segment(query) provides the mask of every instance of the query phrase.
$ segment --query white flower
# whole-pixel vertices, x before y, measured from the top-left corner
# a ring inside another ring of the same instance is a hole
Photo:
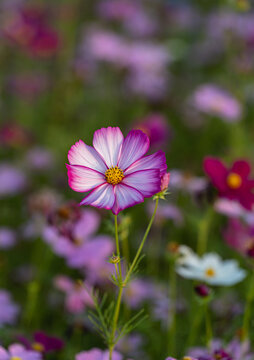
[[[235,260],[229,260],[223,261],[218,254],[214,253],[209,253],[205,254],[201,257],[197,256],[191,249],[186,246],[180,246],[179,250],[180,256],[177,261],[176,272],[180,275],[186,278],[198,280],[203,281],[211,285],[219,285],[230,286],[235,284],[243,280],[246,275],[246,271],[240,268]]]

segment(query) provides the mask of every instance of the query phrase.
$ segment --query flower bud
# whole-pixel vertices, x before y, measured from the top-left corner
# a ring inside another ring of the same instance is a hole
[[[195,286],[194,291],[195,289],[196,294],[201,297],[206,297],[210,295],[211,291],[211,290],[208,286],[204,284],[200,284],[200,285]]]
[[[110,263],[114,264],[118,264],[120,261],[120,257],[118,256],[112,256],[109,261]]]

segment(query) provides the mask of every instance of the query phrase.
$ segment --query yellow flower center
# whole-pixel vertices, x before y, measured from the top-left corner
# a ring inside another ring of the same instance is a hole
[[[185,356],[185,358],[184,356],[182,360],[191,360],[192,358],[188,356]]]
[[[242,179],[240,175],[236,173],[233,172],[229,174],[227,178],[227,183],[229,187],[233,189],[237,189],[241,186],[242,182]]]
[[[10,360],[22,360],[22,358],[15,356],[13,356],[13,358],[12,356]]]
[[[124,175],[123,170],[122,170],[116,166],[110,168],[105,172],[105,176],[106,180],[109,184],[115,185],[121,182],[124,177]]]
[[[41,343],[37,342],[36,342],[32,344],[32,348],[36,351],[40,352],[44,352],[45,348],[44,347]]]
[[[215,275],[215,270],[212,268],[207,268],[205,272],[205,275],[208,277],[214,277]]]

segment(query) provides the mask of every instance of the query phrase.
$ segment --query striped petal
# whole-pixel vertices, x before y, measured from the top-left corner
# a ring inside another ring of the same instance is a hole
[[[98,171],[104,174],[107,169],[106,165],[102,158],[101,157],[93,147],[87,145],[81,140],[80,140],[74,144],[69,151],[68,156],[69,163],[72,165],[79,165],[87,167]]]
[[[144,198],[142,194],[137,190],[133,188],[122,183],[120,184],[119,184],[114,187],[115,197],[116,198],[115,203],[112,209],[112,212],[116,215],[121,211],[128,207],[133,206],[144,201]]]
[[[127,169],[129,166],[142,157],[148,150],[150,145],[150,141],[147,135],[145,134],[140,130],[133,130],[128,133],[128,134],[126,138],[124,139],[122,147],[121,154],[119,160],[118,167],[122,169],[123,170]]]
[[[120,152],[124,137],[121,131],[118,127],[109,127],[107,128],[103,128],[95,131],[93,139],[93,145],[94,147],[104,160],[106,164],[109,168],[117,165],[117,163]]]
[[[113,206],[115,202],[115,195],[113,190],[113,186],[107,183],[104,183],[95,189],[87,196],[81,201],[80,205],[90,205],[99,208],[111,209]]]
[[[160,177],[160,171],[157,169],[151,169],[147,170],[143,170],[134,172],[127,176],[123,179],[122,184],[125,184],[137,190],[145,197],[150,197],[160,191],[160,186],[161,182]]]
[[[80,192],[86,192],[91,190],[104,183],[105,183],[105,179],[103,175],[99,172],[89,168],[83,166],[66,164],[67,169],[69,186],[75,191]]]
[[[161,175],[165,173],[167,169],[165,153],[160,150],[153,154],[142,158],[138,160],[132,164],[126,169],[125,174],[126,175],[130,174],[130,173],[142,170],[153,169],[159,169],[161,174]]]

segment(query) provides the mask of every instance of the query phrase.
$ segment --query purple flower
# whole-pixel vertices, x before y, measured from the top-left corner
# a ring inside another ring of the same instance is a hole
[[[0,197],[4,197],[10,195],[14,195],[21,192],[25,189],[27,183],[26,178],[23,172],[17,168],[9,164],[5,163],[1,163],[0,166]]]
[[[13,302],[10,295],[7,291],[3,290],[0,290],[0,328],[5,325],[8,324],[13,324],[16,320],[19,311],[19,307]]]
[[[9,346],[8,350],[6,350],[2,347],[0,345],[0,360],[41,360],[42,358],[41,354],[35,351],[26,350],[24,346],[19,344],[13,344]]]
[[[92,191],[82,200],[81,205],[89,205],[110,210],[116,214],[128,207],[144,202],[144,198],[152,196],[160,191],[160,178],[166,171],[166,165],[165,154],[160,151],[148,156],[144,156],[148,150],[150,145],[149,139],[142,131],[138,130],[130,131],[125,140],[121,131],[118,127],[109,127],[98,130],[94,133],[93,143],[94,148],[87,145],[81,140],[71,147],[68,156],[70,164],[67,164],[69,184],[74,191],[81,192]]]
[[[199,360],[214,360],[218,359],[225,360],[250,360],[253,358],[253,354],[250,353],[250,345],[248,341],[241,342],[237,339],[233,339],[226,347],[220,340],[213,340],[210,345],[210,349],[202,348],[194,348],[189,351],[190,355],[193,356]]]
[[[3,249],[8,249],[14,246],[16,242],[16,233],[12,230],[6,227],[0,227],[0,248]]]
[[[223,119],[227,122],[235,122],[241,119],[242,113],[242,108],[240,103],[233,97],[225,91],[217,87],[218,86],[208,84],[200,86],[195,92],[192,98],[192,102],[195,108],[200,111],[208,114],[217,116]]]
[[[26,160],[29,167],[36,171],[47,170],[51,169],[53,167],[54,163],[53,154],[49,151],[44,148],[36,147],[31,149],[30,149],[26,155]]]
[[[25,347],[29,350],[34,350],[38,352],[45,353],[55,351],[60,351],[64,346],[64,342],[59,338],[50,336],[45,333],[41,331],[38,331],[34,333],[34,341],[32,342],[22,336],[18,336],[18,340],[23,343]]]
[[[75,360],[108,360],[109,358],[109,352],[100,350],[100,349],[95,348],[88,351],[84,351],[76,355]],[[122,360],[123,358],[123,356],[117,352],[113,352],[112,360]]]
[[[90,293],[92,287],[86,283],[85,286],[79,283],[73,281],[66,276],[59,276],[54,279],[55,286],[66,294],[65,305],[67,310],[71,313],[75,314],[79,314],[83,313],[86,307],[93,307],[94,305],[91,297],[87,290],[87,288]]]
[[[153,284],[152,284],[145,280],[136,278],[137,279],[132,280],[124,290],[124,297],[125,301],[128,305],[129,306],[134,309],[139,307],[140,306],[145,302],[152,298],[155,290]]]

